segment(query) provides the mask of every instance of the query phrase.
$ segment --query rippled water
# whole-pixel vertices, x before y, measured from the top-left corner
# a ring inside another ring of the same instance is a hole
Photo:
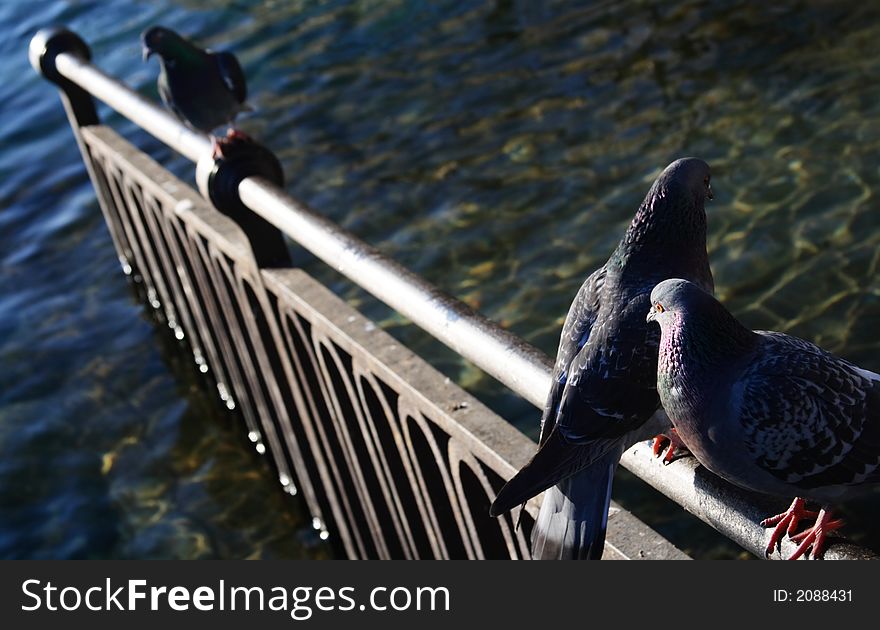
[[[203,396],[185,368],[170,371],[157,336],[126,288],[58,100],[26,65],[27,40],[40,25],[64,21],[85,38],[98,65],[155,98],[156,65],[141,63],[137,33],[158,21],[212,46],[234,50],[244,65],[255,110],[241,126],[275,150],[284,165],[291,193],[551,354],[569,302],[584,276],[606,259],[657,172],[676,156],[699,155],[711,163],[716,199],[709,207],[710,253],[719,295],[748,325],[795,333],[880,372],[880,247],[876,192],[880,182],[880,7],[864,2],[675,2],[660,9],[649,2],[434,2],[380,0],[355,2],[241,2],[221,11],[205,0],[172,2],[50,2],[37,11],[25,3],[0,3],[0,207],[0,555],[8,557],[156,556],[165,557],[288,557],[329,553],[300,535],[306,520],[270,481],[269,470],[244,447],[240,429]],[[304,266],[531,435],[537,432],[536,411],[316,263],[297,253]],[[615,489],[619,500],[677,543],[700,557],[733,557],[739,553],[623,474]],[[869,518],[879,499],[870,497],[848,507],[849,534],[880,547]],[[123,122],[124,131],[190,182],[193,168]]]

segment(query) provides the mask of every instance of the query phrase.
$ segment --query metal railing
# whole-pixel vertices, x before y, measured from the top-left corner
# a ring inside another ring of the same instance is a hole
[[[529,534],[540,498],[528,502],[519,530],[514,525],[518,514],[489,519],[488,505],[501,485],[534,454],[534,443],[299,270],[259,265],[253,251],[254,235],[206,204],[193,190],[99,122],[91,96],[96,97],[196,164],[198,188],[227,214],[281,232],[539,408],[550,386],[550,358],[287,195],[262,169],[217,167],[208,137],[188,129],[165,111],[90,64],[88,47],[70,31],[54,29],[39,32],[31,41],[30,58],[36,70],[57,84],[124,269],[144,284],[147,301],[160,311],[178,338],[186,338],[201,371],[211,370],[220,395],[230,408],[239,408],[258,451],[270,453],[282,485],[294,494],[300,489],[323,536],[329,521],[350,557],[527,557]],[[665,466],[651,456],[642,436],[623,456],[622,465],[748,550],[761,556],[769,535],[757,522],[781,504],[735,488],[708,473],[690,457]],[[616,506],[609,522],[609,542],[619,541],[618,557],[682,557],[673,547]],[[825,558],[870,558],[874,553],[842,541],[833,543]],[[665,422],[661,412],[644,432],[654,431]],[[783,555],[795,547],[785,540]]]

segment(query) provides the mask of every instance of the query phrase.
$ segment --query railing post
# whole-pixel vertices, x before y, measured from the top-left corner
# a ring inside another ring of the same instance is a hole
[[[243,204],[238,192],[239,184],[246,178],[254,176],[264,177],[281,188],[284,183],[283,170],[277,158],[269,149],[250,139],[236,138],[223,144],[223,157],[217,158],[213,155],[205,155],[197,164],[196,179],[199,190],[219,211],[233,219],[242,229],[249,239],[258,267],[291,267],[292,261],[281,230]]]
[[[50,27],[41,30],[34,35],[29,45],[29,59],[33,68],[46,79],[56,84],[61,92],[61,97],[72,128],[82,149],[82,141],[78,130],[80,126],[99,124],[99,120],[93,99],[89,93],[61,75],[55,65],[56,56],[61,53],[70,53],[87,60],[91,60],[91,52],[87,44],[76,34],[63,27]]]
[[[77,34],[61,26],[42,28],[31,38],[28,55],[30,63],[36,72],[58,87],[61,99],[84,163],[95,190],[123,270],[126,274],[137,280],[138,276],[133,267],[134,257],[123,227],[116,218],[111,194],[107,183],[95,168],[88,147],[83,138],[81,130],[85,126],[99,125],[100,121],[92,94],[62,75],[56,67],[56,58],[64,52],[88,62],[91,58],[90,48]]]

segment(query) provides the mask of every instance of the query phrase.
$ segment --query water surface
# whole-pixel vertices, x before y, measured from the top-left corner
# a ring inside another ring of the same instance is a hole
[[[604,262],[660,168],[679,156],[698,155],[712,164],[716,198],[709,208],[709,250],[719,297],[748,325],[801,335],[872,370],[880,371],[879,215],[876,194],[880,181],[880,7],[865,2],[681,3],[476,1],[238,2],[221,10],[208,1],[147,2],[0,3],[0,288],[0,557],[308,557],[330,553],[306,536],[308,518],[272,484],[270,469],[247,448],[241,431],[176,360],[130,295],[56,95],[26,64],[27,41],[40,26],[64,22],[89,41],[99,66],[155,99],[156,64],[142,64],[137,35],[146,26],[160,22],[211,46],[234,50],[245,68],[255,109],[241,125],[278,153],[292,194],[551,354],[569,303],[586,274]],[[296,249],[297,261],[527,433],[537,434],[536,410]],[[622,473],[614,496],[675,542],[698,557],[738,557],[740,552]],[[101,115],[189,182],[193,167],[106,110]],[[848,507],[849,535],[880,547],[869,517],[878,499],[869,497]]]

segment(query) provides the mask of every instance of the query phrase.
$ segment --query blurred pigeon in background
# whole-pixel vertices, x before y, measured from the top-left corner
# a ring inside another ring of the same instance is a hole
[[[222,146],[227,139],[218,139],[212,135],[213,130],[224,125],[230,125],[228,139],[246,139],[246,135],[232,127],[238,113],[247,108],[245,103],[247,92],[245,76],[235,56],[228,52],[213,52],[201,49],[171,30],[160,26],[153,26],[141,35],[145,62],[153,53],[159,56],[161,69],[158,81],[158,90],[163,103],[183,122],[192,128],[213,136],[215,157],[222,156]]]
[[[837,357],[804,340],[777,332],[751,331],[740,324],[716,299],[686,280],[670,278],[653,289],[647,320],[660,323],[661,337],[657,379],[661,400],[680,437],[705,468],[741,487],[768,494],[797,497],[787,511],[761,522],[764,527],[775,526],[766,553],[770,556],[783,532],[800,544],[790,559],[801,557],[812,545],[812,558],[821,558],[828,533],[841,527],[841,520],[832,520],[827,504],[846,499],[880,481],[880,376]],[[793,535],[802,518],[816,518],[814,526],[799,534]],[[805,510],[805,499],[817,500],[823,507],[818,513]]]
[[[572,303],[562,331],[552,383],[543,414],[539,450],[532,460],[499,492],[489,512],[496,517],[554,485],[545,495],[532,537],[533,558],[599,559],[602,555],[613,476],[627,441],[627,434],[645,423],[657,411],[656,369],[659,332],[644,321],[651,290],[659,281],[674,276],[688,277],[710,291],[714,288],[707,255],[705,200],[712,197],[709,166],[698,158],[684,158],[671,163],[655,180],[625,234],[606,264],[588,277]]]

